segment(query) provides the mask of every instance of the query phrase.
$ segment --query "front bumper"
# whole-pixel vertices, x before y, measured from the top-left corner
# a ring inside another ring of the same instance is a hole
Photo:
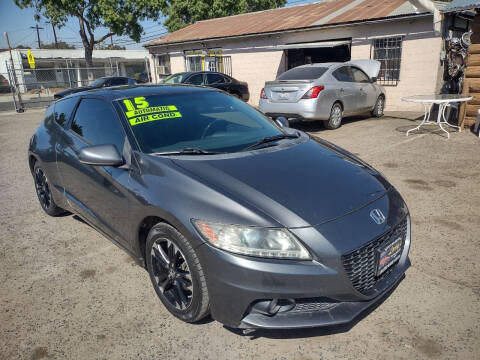
[[[410,244],[410,229],[408,228],[407,237],[400,260],[375,285],[371,292],[367,295],[357,292],[342,267],[332,261],[325,265],[317,261],[289,261],[244,257],[228,253],[205,244],[197,248],[201,263],[204,267],[210,299],[212,317],[230,327],[237,328],[259,328],[284,329],[336,325],[350,322],[362,312],[381,300],[403,277],[405,272],[410,265],[408,255]],[[272,299],[289,300],[291,304],[273,314],[258,311],[259,305],[270,302]],[[292,299],[296,306],[291,306]]]

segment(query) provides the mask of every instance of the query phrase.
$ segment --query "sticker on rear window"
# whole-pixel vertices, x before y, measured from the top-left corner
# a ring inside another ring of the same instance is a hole
[[[153,121],[172,118],[178,118],[182,117],[181,113],[180,113],[175,105],[163,105],[150,107],[148,102],[146,101],[144,97],[136,97],[132,100],[128,99],[123,100],[126,109],[125,114],[129,121],[131,126]]]

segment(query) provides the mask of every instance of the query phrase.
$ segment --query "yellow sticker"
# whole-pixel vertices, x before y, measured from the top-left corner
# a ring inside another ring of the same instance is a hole
[[[163,106],[159,106],[151,107],[136,109],[126,108],[130,111],[125,112],[127,118],[131,118],[136,117],[141,115],[145,115],[153,113],[162,112],[176,111],[178,110],[176,106],[172,105],[165,105]]]
[[[159,113],[151,114],[147,115],[143,115],[133,118],[129,119],[130,125],[132,126],[158,120],[173,118],[178,118],[182,117],[181,113],[179,112],[163,112]]]

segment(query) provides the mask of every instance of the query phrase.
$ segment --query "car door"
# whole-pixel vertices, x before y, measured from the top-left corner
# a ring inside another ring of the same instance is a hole
[[[65,133],[64,141],[57,143],[57,165],[66,196],[74,211],[78,212],[87,221],[117,241],[128,247],[131,246],[122,234],[126,234],[129,227],[128,209],[129,205],[128,196],[129,170],[120,167],[100,166],[93,166],[80,163],[78,156],[80,150],[86,146],[106,144],[114,144],[121,155],[122,154],[126,137],[123,127],[111,103],[99,98],[83,97],[80,101]]]
[[[197,85],[203,85],[204,83],[204,77],[203,73],[196,73],[187,78],[184,83],[188,84]]]
[[[338,100],[342,101],[344,109],[344,115],[349,115],[355,113],[358,107],[357,102],[357,95],[356,97],[357,90],[353,81],[352,75],[349,66],[342,66],[332,72],[332,76],[338,81],[337,94]]]
[[[354,82],[357,89],[357,93],[358,111],[364,111],[372,109],[376,101],[376,93],[375,88],[367,74],[360,69],[356,67],[352,66],[351,69]]]

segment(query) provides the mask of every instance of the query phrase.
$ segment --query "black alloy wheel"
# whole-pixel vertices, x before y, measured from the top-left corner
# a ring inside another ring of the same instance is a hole
[[[33,171],[34,182],[36,193],[42,208],[48,215],[53,216],[57,216],[66,212],[65,210],[57,206],[52,195],[50,186],[47,175],[41,166],[36,162],[34,166]]]
[[[40,167],[35,167],[35,173],[34,178],[36,191],[38,198],[43,209],[46,211],[51,207],[52,203],[52,198],[47,178],[44,172]]]
[[[178,310],[184,310],[190,306],[193,298],[193,287],[192,280],[189,268],[184,256],[180,249],[168,239],[164,238],[160,238],[155,241],[152,247],[151,252],[154,278],[159,288],[168,302]]]
[[[169,224],[159,222],[150,229],[146,241],[146,265],[154,288],[161,301],[170,313],[182,320],[188,322],[196,322],[209,314],[209,297],[204,272],[197,255],[189,241],[178,231]]]

